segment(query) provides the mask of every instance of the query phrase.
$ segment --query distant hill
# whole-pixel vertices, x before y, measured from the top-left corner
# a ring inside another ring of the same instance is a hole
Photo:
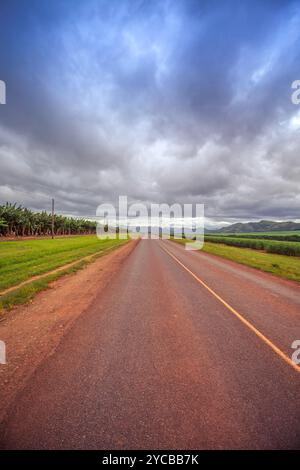
[[[265,220],[262,220],[258,222],[238,223],[233,224],[214,231],[216,233],[241,233],[262,232],[285,231],[291,231],[300,230],[300,223],[296,223],[291,221],[281,222],[277,222]]]

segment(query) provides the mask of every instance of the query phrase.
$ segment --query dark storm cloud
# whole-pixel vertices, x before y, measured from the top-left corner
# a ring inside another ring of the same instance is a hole
[[[2,1],[0,8],[0,78],[7,83],[7,104],[0,107],[0,155],[1,161],[0,200],[15,200],[37,209],[46,207],[53,195],[61,212],[93,215],[98,204],[104,201],[115,201],[119,194],[127,194],[130,199],[151,202],[202,202],[206,204],[206,213],[217,220],[264,217],[299,218],[299,183],[300,108],[291,103],[291,82],[299,77],[300,41],[300,3],[283,1],[248,2],[164,1],[60,1],[51,2],[30,0],[26,2]]]

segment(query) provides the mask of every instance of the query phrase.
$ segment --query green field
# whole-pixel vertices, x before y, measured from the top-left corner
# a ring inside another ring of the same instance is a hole
[[[206,235],[207,237],[212,236],[225,237],[238,238],[259,239],[272,240],[285,241],[289,241],[300,242],[300,231],[299,230],[295,231],[287,231],[265,232],[252,232],[246,233],[248,232],[238,233],[215,233],[211,232],[211,233],[207,232]]]
[[[100,240],[94,235],[89,236],[83,236],[52,239],[39,239],[15,241],[0,241],[0,292],[12,286],[16,286],[34,276],[49,272],[57,268],[90,255],[99,254],[120,245],[127,240]]]
[[[235,235],[237,236],[219,235],[214,236],[210,235],[205,235],[205,240],[208,242],[222,244],[244,248],[250,248],[256,250],[262,250],[268,253],[280,254],[290,256],[295,256],[300,257],[300,242],[296,241],[276,240],[268,238],[269,239],[259,238],[251,238],[248,236],[243,236]]]
[[[270,253],[255,250],[247,248],[242,248],[234,246],[230,246],[219,243],[212,243],[205,241],[202,251],[208,253],[222,257],[263,271],[268,272],[280,277],[300,282],[300,258],[296,257]],[[173,240],[183,244],[187,241],[185,240]]]
[[[241,236],[245,235],[246,236],[253,235],[258,236],[262,235],[279,236],[298,235],[300,238],[300,230],[291,230],[289,231],[276,231],[256,232],[207,232],[207,234],[212,235],[230,236],[237,235],[237,236]]]

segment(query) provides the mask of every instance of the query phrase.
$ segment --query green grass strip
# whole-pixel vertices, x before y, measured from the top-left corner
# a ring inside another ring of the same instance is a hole
[[[228,259],[239,263],[245,265],[270,273],[282,278],[300,282],[300,258],[294,257],[257,251],[252,249],[229,246],[222,244],[210,243],[206,241],[201,251]],[[186,240],[173,240],[182,244],[185,244]]]

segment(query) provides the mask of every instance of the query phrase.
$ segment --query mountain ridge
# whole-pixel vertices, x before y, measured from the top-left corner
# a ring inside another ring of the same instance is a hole
[[[258,222],[237,223],[212,231],[215,233],[241,233],[262,232],[285,231],[291,231],[300,230],[300,224],[292,221],[281,222],[265,220],[262,220]]]

